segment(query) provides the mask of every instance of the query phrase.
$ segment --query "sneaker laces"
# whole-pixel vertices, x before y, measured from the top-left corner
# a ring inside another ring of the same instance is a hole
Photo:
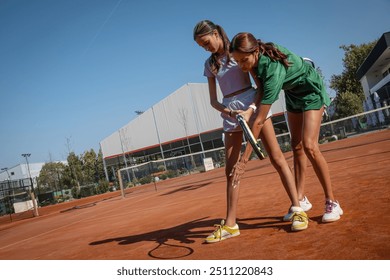
[[[218,236],[218,232],[219,234],[219,238],[221,241],[222,237],[222,231],[225,225],[225,221],[223,219],[220,224],[214,224],[214,228],[215,226],[216,228],[213,233],[214,237],[217,238]]]
[[[335,206],[332,200],[327,200],[326,203],[325,212],[328,213],[332,213],[334,206]]]
[[[303,222],[307,221],[307,217],[306,217],[302,214],[301,213],[303,212],[294,212],[293,215],[293,220],[300,220],[298,221]]]

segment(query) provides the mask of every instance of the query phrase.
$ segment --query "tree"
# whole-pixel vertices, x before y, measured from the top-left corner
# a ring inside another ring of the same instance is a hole
[[[67,162],[68,162],[67,170],[65,171],[67,179],[66,182],[67,186],[70,187],[77,186],[78,190],[80,187],[80,182],[81,176],[77,173],[81,172],[81,167],[79,167],[79,159],[72,150],[71,145],[71,137],[67,137],[66,140],[66,145],[68,152]]]
[[[345,102],[355,102],[359,104],[350,104],[351,107],[361,107],[356,111],[363,111],[362,103],[364,100],[364,92],[359,80],[357,80],[356,75],[358,69],[362,64],[373,48],[377,42],[377,40],[369,43],[358,45],[350,44],[352,45],[343,45],[339,47],[346,52],[343,59],[343,63],[344,69],[341,75],[332,75],[330,82],[330,88],[336,91],[336,100],[340,94],[349,93],[341,98],[340,102],[336,102],[336,112],[340,116],[346,115],[348,112],[348,110],[343,112],[338,112],[339,110],[346,109]],[[351,98],[350,94],[355,94],[358,98]],[[340,109],[338,108],[337,104],[340,104]]]
[[[81,160],[83,164],[82,168],[83,174],[84,182],[88,184],[93,183],[98,181],[97,174],[97,156],[94,150],[92,148],[91,150],[87,151],[82,155]]]
[[[97,157],[97,173],[98,181],[102,180],[106,180],[106,178],[104,170],[103,158],[103,154],[101,149],[100,148]]]
[[[84,152],[82,156],[81,155],[82,166],[82,170],[83,176],[85,183],[89,184],[92,183],[99,183],[100,180],[105,180],[105,176],[103,162],[103,155],[101,150],[100,149],[98,155],[93,149],[89,149],[91,150]]]
[[[71,189],[73,198],[79,198],[84,195],[82,186],[90,184],[94,184],[99,185],[90,195],[97,193],[103,193],[108,191],[108,182],[106,181],[103,162],[103,155],[100,149],[98,154],[92,149],[85,151],[82,155],[78,156],[72,151],[71,153],[69,137],[67,140],[67,145],[69,153],[67,159],[67,164],[60,162],[49,162],[42,166],[38,180],[39,185],[42,191],[57,191],[65,189]]]
[[[335,118],[341,118],[351,116],[362,112],[363,110],[361,103],[362,105],[362,103],[359,96],[355,94],[348,91],[338,94],[336,100],[335,99],[336,104],[337,112],[336,110]]]
[[[80,183],[81,185],[84,183],[82,169],[82,162],[79,158],[74,152],[70,152],[67,158],[67,159],[69,170],[72,180],[70,183],[70,186],[75,186],[80,187]]]
[[[40,188],[44,190],[45,191],[53,191],[53,190],[57,191],[61,189],[62,189],[62,175],[66,167],[63,163],[59,162],[50,162],[43,165],[38,178],[38,182],[40,186]]]

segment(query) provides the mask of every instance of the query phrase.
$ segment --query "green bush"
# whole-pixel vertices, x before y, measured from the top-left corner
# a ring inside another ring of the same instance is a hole
[[[80,191],[79,196],[82,197],[86,197],[91,196],[97,194],[95,187],[95,185],[93,184],[89,184],[91,185],[87,185],[80,188]]]
[[[81,197],[80,194],[79,188],[75,186],[73,188],[72,186],[71,193],[73,198],[78,199]]]
[[[152,182],[153,179],[151,175],[146,175],[148,176],[142,177],[139,181],[139,183],[143,185],[143,184],[147,184]]]
[[[109,191],[109,182],[104,180],[100,180],[98,186],[96,188],[96,193],[99,194],[105,193]]]
[[[178,176],[178,171],[170,170],[168,170],[166,174],[168,178],[173,178]]]

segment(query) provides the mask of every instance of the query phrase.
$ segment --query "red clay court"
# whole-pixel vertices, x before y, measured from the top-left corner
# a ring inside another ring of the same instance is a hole
[[[388,129],[321,145],[321,149],[329,164],[335,195],[345,212],[340,221],[328,224],[321,223],[324,206],[324,197],[322,189],[311,167],[308,169],[306,193],[314,208],[308,212],[310,219],[309,228],[301,232],[290,232],[290,223],[281,220],[289,206],[289,200],[276,173],[268,160],[254,160],[248,163],[247,170],[242,180],[238,214],[241,236],[215,244],[203,244],[204,238],[214,230],[213,225],[225,217],[225,181],[223,168],[203,173],[163,181],[126,190],[126,198],[121,198],[120,191],[41,208],[39,217],[10,221],[9,216],[0,217],[0,260],[26,260],[39,259],[43,260],[120,259],[138,260],[153,259],[217,259],[265,259],[270,260],[293,259],[316,260],[333,259],[389,260],[390,253],[390,130]],[[292,167],[292,152],[284,154]]]

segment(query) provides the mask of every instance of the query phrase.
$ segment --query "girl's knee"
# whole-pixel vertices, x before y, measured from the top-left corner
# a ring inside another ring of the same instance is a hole
[[[286,161],[283,154],[281,153],[276,155],[271,155],[269,156],[270,160],[271,163],[276,170],[281,170]]]
[[[294,154],[302,154],[306,151],[304,151],[303,142],[301,141],[296,143],[292,142],[291,147]]]
[[[316,154],[320,153],[320,152],[319,148],[318,143],[316,143],[312,141],[308,141],[303,143],[303,149],[305,153],[308,157],[314,158],[316,155]]]

